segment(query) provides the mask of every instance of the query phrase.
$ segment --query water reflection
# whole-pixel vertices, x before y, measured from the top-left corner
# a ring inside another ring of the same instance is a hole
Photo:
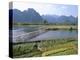
[[[70,30],[51,30],[47,32],[36,37],[30,40],[44,40],[55,39],[59,39],[72,38],[76,38],[77,40],[77,35],[78,35],[76,30],[68,31]]]

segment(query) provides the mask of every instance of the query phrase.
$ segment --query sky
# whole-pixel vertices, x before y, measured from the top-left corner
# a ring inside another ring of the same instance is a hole
[[[76,5],[65,5],[59,4],[55,4],[41,3],[33,3],[19,2],[13,2],[13,9],[18,9],[22,11],[27,10],[29,9],[27,8],[32,8],[37,11],[40,15],[61,15],[59,16],[63,15],[67,16],[71,16],[71,15],[76,17],[77,15],[78,17],[78,6]]]

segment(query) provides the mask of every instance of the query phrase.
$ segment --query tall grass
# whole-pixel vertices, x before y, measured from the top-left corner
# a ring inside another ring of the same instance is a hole
[[[13,55],[14,59],[16,57],[29,57],[42,56],[49,56],[60,55],[64,55],[77,54],[78,52],[77,53],[78,47],[77,49],[78,41],[77,40],[72,38],[67,38],[69,39],[63,39],[49,40],[43,40],[39,42],[33,42],[29,43],[31,42],[27,43],[17,44],[13,45]]]

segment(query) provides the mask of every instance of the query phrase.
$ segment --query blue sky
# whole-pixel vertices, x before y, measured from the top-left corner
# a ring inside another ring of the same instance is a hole
[[[40,15],[59,15],[72,16],[70,15],[74,16],[78,16],[78,6],[74,5],[66,5],[58,4],[60,5],[56,4],[48,4],[44,3],[46,4],[40,3],[33,3],[19,2],[13,2],[13,9],[18,9],[22,11],[29,9],[27,8],[32,8],[36,10]]]

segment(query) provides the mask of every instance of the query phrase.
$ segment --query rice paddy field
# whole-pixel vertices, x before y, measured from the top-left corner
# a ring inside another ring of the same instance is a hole
[[[66,55],[71,55],[78,54],[78,40],[77,39],[69,38],[67,39],[58,39],[48,40],[44,40],[33,42],[29,42],[23,43],[13,44],[13,58],[17,58],[30,57],[40,57],[49,56],[53,56]]]

